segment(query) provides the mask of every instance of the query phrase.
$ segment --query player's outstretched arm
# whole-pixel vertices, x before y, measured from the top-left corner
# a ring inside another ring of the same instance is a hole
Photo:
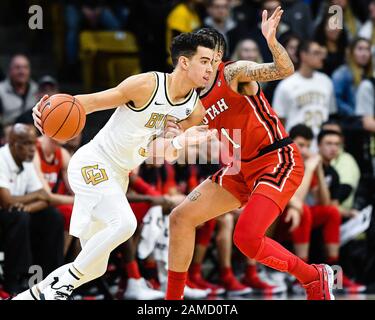
[[[268,20],[267,17],[267,11],[264,9],[262,16],[262,32],[267,41],[270,50],[273,56],[274,62],[260,64],[250,61],[238,61],[225,67],[224,73],[226,81],[230,83],[234,80],[241,82],[257,81],[264,82],[282,79],[294,73],[294,66],[286,50],[276,39],[276,33],[283,11],[279,6]]]
[[[116,87],[103,91],[91,94],[77,95],[75,96],[84,108],[87,114],[97,111],[112,109],[129,102],[132,100],[135,106],[142,106],[152,94],[156,84],[155,76],[151,73],[145,73],[132,76],[126,79]]]
[[[156,84],[155,76],[151,73],[144,73],[138,75],[132,76],[126,79],[116,87],[103,91],[91,94],[77,95],[75,97],[81,104],[85,110],[86,114],[102,110],[112,109],[129,102],[132,101],[136,107],[139,106],[143,106],[151,96],[155,88]],[[44,95],[40,100],[33,108],[32,113],[34,124],[41,133],[44,134],[42,127],[40,107],[49,97],[48,95]]]

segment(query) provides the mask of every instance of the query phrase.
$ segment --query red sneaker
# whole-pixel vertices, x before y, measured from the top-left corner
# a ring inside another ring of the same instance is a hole
[[[306,289],[307,300],[334,300],[335,298],[332,293],[332,289],[334,281],[334,275],[333,271],[330,266],[323,264],[316,265],[314,263],[313,265],[317,270],[319,274],[319,279],[307,284],[302,285]]]
[[[268,295],[276,294],[278,293],[285,292],[287,288],[285,287],[273,285],[267,283],[261,279],[260,279],[258,274],[256,274],[251,277],[245,276],[242,280],[241,282],[246,286],[251,288],[252,289],[256,292],[261,293]]]
[[[212,295],[218,295],[226,293],[224,288],[220,286],[209,282],[204,279],[200,273],[194,273],[189,275],[190,280],[200,289],[205,290],[209,290],[209,294]]]
[[[342,277],[342,282],[344,290],[348,293],[354,294],[357,293],[361,293],[365,291],[366,291],[366,286],[359,284],[348,278],[344,273]]]
[[[224,287],[228,296],[239,296],[248,294],[252,292],[252,290],[250,287],[246,286],[238,281],[233,275],[230,275],[220,280],[220,284]]]

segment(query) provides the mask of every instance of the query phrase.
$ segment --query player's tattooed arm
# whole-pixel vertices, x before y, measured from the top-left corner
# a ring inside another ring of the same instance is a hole
[[[249,61],[238,61],[225,67],[224,73],[226,81],[230,83],[234,80],[240,82],[259,81],[261,82],[282,79],[290,75],[294,72],[294,66],[286,50],[276,39],[276,31],[283,12],[279,6],[268,20],[267,17],[267,11],[263,11],[262,22],[262,32],[267,41],[270,50],[273,56],[273,63],[268,63],[260,64]]]

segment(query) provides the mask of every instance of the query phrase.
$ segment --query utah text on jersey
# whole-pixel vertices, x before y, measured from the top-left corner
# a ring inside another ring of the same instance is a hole
[[[225,98],[222,98],[216,102],[217,103],[211,106],[206,110],[206,114],[203,120],[204,125],[208,124],[209,121],[207,117],[209,116],[210,120],[214,120],[216,117],[216,116],[225,111],[229,109],[229,108],[224,99]]]

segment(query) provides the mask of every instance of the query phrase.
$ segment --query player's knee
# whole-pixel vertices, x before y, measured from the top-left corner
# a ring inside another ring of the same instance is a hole
[[[134,215],[129,215],[125,217],[120,221],[120,222],[116,224],[114,234],[115,232],[115,238],[118,243],[118,244],[122,243],[126,241],[135,233],[137,226],[137,221]]]
[[[193,220],[192,222],[191,215],[188,215],[186,211],[182,210],[177,207],[173,209],[170,215],[170,221],[169,219],[171,229],[180,229],[180,228],[188,226],[195,227],[197,226]]]
[[[244,253],[247,257],[252,258],[256,257],[257,254],[262,243],[264,236],[255,235],[248,230],[236,227],[233,236],[233,241],[234,243],[240,251]]]

